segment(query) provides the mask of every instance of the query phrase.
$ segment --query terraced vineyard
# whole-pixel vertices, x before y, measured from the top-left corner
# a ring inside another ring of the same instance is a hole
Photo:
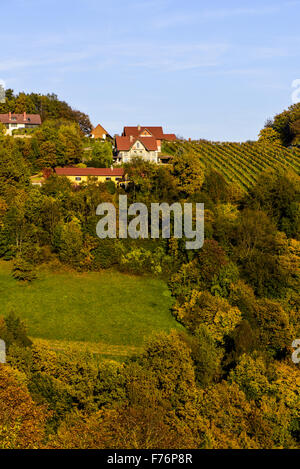
[[[291,169],[300,174],[300,149],[295,148],[289,149],[282,147],[277,147],[256,142],[237,143],[225,142],[211,142],[203,140],[189,142],[181,141],[165,144],[163,152],[173,155],[178,151],[191,152],[199,156],[204,168],[213,168],[223,174],[227,181],[239,183],[246,190],[255,183],[259,174],[265,170],[274,168]]]

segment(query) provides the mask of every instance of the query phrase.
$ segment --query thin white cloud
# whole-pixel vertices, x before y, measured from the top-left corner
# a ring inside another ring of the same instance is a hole
[[[299,55],[299,51],[296,51],[291,49],[287,47],[268,47],[263,46],[259,47],[255,47],[251,53],[254,58],[259,59],[266,59],[281,58],[294,56]]]
[[[161,28],[174,27],[180,25],[193,24],[210,20],[221,20],[227,18],[242,16],[262,16],[277,13],[286,7],[300,4],[299,0],[291,1],[284,4],[275,4],[271,6],[266,6],[231,8],[222,8],[207,10],[189,13],[182,13],[169,14],[161,18],[154,19],[153,26],[159,29]]]
[[[37,67],[41,67],[49,65],[63,64],[74,63],[84,60],[89,59],[94,56],[98,52],[94,49],[89,50],[68,52],[65,52],[60,55],[51,56],[47,57],[41,57],[39,56],[28,59],[23,59],[19,58],[2,60],[0,64],[0,71],[10,71],[16,69],[23,69]]]
[[[296,6],[300,5],[300,0],[293,0],[286,2],[284,5],[288,7],[292,6]]]
[[[186,44],[178,43],[170,43],[160,44],[155,47],[152,42],[126,43],[102,43],[101,46],[96,44],[83,46],[82,50],[79,50],[60,53],[56,51],[49,51],[47,56],[40,51],[32,50],[31,55],[27,54],[27,59],[22,59],[22,54],[14,59],[6,58],[0,64],[0,71],[4,71],[8,72],[17,69],[42,69],[46,67],[58,68],[62,72],[63,70],[68,71],[81,69],[98,70],[104,70],[117,65],[120,70],[136,68],[146,68],[161,71],[173,71],[186,70],[204,67],[214,67],[220,64],[224,55],[229,49],[231,45],[224,43],[190,43]]]
[[[212,10],[208,10],[204,11],[201,17],[205,19],[220,19],[228,17],[243,16],[262,15],[266,15],[278,12],[280,9],[280,7],[276,5],[267,7],[243,8],[238,8],[230,9],[228,8]]]
[[[9,59],[7,60],[1,61],[0,66],[0,71],[4,71],[5,72],[20,68],[26,68],[32,66],[34,63],[35,62],[31,60],[13,59]]]

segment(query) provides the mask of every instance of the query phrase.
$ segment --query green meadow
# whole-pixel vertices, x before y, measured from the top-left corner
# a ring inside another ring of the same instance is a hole
[[[168,331],[179,326],[170,312],[173,301],[166,285],[163,281],[151,278],[133,276],[111,271],[84,273],[78,273],[70,271],[54,272],[47,270],[40,271],[38,279],[31,283],[20,283],[13,279],[10,273],[11,269],[11,263],[1,261],[0,266],[0,292],[1,300],[0,315],[6,315],[11,311],[26,322],[29,336],[35,339],[42,339],[52,343],[58,349],[69,343],[80,344],[90,344],[93,349],[98,350],[102,354],[113,355],[127,355],[142,346],[144,339],[150,336],[154,331]]]

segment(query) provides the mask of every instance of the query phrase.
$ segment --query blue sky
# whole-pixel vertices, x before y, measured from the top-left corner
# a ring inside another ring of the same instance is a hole
[[[1,2],[1,26],[0,79],[16,91],[53,92],[73,106],[89,114],[93,124],[101,123],[110,133],[121,133],[123,125],[163,125],[167,131],[186,137],[241,141],[256,138],[266,119],[292,104],[292,81],[300,77],[300,0],[249,0],[243,1],[223,0],[207,2],[196,0],[16,0],[12,2]]]

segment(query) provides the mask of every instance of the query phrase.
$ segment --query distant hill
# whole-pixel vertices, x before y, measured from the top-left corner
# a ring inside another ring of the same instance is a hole
[[[179,141],[172,143],[168,143],[164,145],[163,152],[173,155],[179,152],[195,153],[200,159],[205,169],[213,168],[224,175],[225,179],[229,182],[236,182],[246,190],[255,183],[260,173],[268,169],[282,168],[294,170],[298,175],[300,172],[300,148],[295,148],[289,149],[282,146],[278,146],[257,142],[236,143],[226,142],[212,142],[203,140],[189,142],[183,141]]]

